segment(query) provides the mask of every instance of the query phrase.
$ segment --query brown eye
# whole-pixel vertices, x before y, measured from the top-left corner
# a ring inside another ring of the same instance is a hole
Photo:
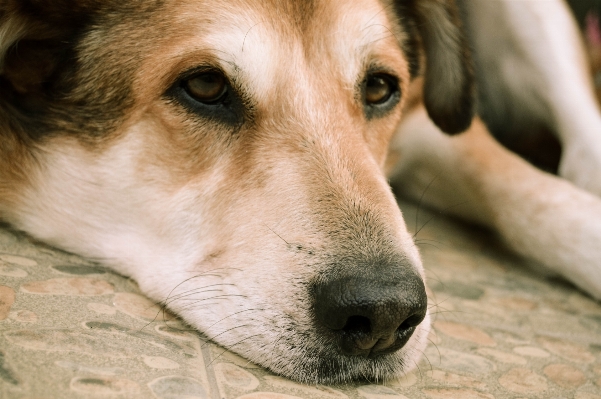
[[[390,79],[381,75],[371,75],[367,77],[365,85],[365,100],[367,104],[371,105],[375,105],[382,104],[389,100],[394,91],[394,88]]]
[[[222,74],[215,72],[209,72],[194,76],[183,83],[189,95],[199,102],[209,104],[216,102],[224,96],[227,91],[226,79]]]

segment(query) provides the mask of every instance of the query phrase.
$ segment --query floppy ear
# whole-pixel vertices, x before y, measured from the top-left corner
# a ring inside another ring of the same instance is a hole
[[[58,65],[68,57],[67,50],[73,46],[74,39],[84,25],[86,13],[91,9],[90,2],[73,0],[0,0],[0,64],[0,77],[9,82],[13,89],[18,93],[36,92],[40,90],[40,86],[47,83],[48,79],[55,71]]]
[[[425,55],[424,86],[424,103],[431,119],[441,130],[449,134],[459,133],[467,129],[470,125],[474,115],[475,101],[475,85],[474,70],[468,42],[462,27],[458,7],[454,0],[396,0],[398,10],[401,20],[406,19],[412,20],[410,34],[419,34]]]

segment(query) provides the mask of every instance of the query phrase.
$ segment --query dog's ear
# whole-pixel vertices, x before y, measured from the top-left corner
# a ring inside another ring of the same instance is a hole
[[[449,134],[455,134],[466,130],[470,125],[474,115],[475,101],[475,86],[474,69],[468,42],[463,30],[458,7],[454,0],[396,0],[397,10],[402,23],[409,28],[408,35],[417,34],[419,38],[408,39],[420,43],[425,54],[424,83],[424,103],[431,119],[441,130]]]
[[[75,38],[83,26],[92,2],[69,0],[4,0],[0,6],[0,77],[11,86],[14,91],[21,94],[39,92],[44,84],[48,83],[50,76],[56,71],[58,66],[69,57],[69,49],[73,47]]]

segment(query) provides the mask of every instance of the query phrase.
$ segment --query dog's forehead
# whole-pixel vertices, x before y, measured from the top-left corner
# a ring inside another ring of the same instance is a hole
[[[379,0],[362,0],[351,2],[332,0],[317,0],[302,2],[283,0],[268,1],[224,1],[219,7],[211,6],[212,12],[208,15],[199,7],[186,12],[187,23],[192,25],[191,30],[197,32],[198,40],[205,49],[213,53],[225,71],[231,74],[240,74],[250,81],[257,91],[266,93],[273,84],[274,78],[283,74],[290,78],[309,69],[314,71],[326,65],[330,70],[335,69],[346,83],[354,83],[367,62],[370,55],[379,52],[390,52],[391,47],[400,52],[396,36],[387,11]]]

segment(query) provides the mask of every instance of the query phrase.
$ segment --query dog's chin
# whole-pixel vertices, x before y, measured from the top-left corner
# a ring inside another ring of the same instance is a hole
[[[264,367],[281,376],[306,384],[340,384],[355,381],[381,382],[401,377],[417,367],[426,347],[430,328],[429,314],[416,329],[407,343],[399,350],[395,352],[378,356],[350,356],[341,354],[337,348],[325,339],[321,339],[310,333],[289,332],[290,335],[278,337],[276,345],[250,341],[248,346],[231,349],[251,361]]]

